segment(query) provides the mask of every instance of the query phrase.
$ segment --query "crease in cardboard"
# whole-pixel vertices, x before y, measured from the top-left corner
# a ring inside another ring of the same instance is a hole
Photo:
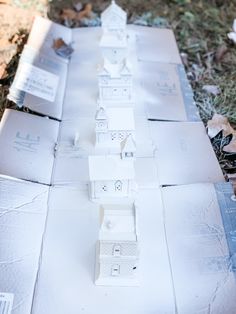
[[[225,233],[229,250],[232,270],[235,274],[236,276],[236,218],[235,220],[236,212],[236,202],[231,198],[235,195],[234,194],[233,188],[231,183],[216,183],[215,186],[217,197],[219,203],[223,224]]]

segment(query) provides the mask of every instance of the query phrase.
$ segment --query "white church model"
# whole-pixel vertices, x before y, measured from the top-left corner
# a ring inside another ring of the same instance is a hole
[[[98,74],[99,90],[99,98],[105,105],[110,106],[133,106],[133,79],[132,70],[131,66],[127,60],[124,60],[117,64],[112,64],[108,62],[104,61],[104,62],[100,69]]]
[[[133,110],[132,108],[106,108],[100,107],[97,111],[95,118],[96,122],[96,126],[95,130],[96,134],[96,145],[102,147],[106,147],[111,148],[117,146],[120,150],[120,143],[125,140],[130,134],[134,140],[135,136],[135,126]]]
[[[102,15],[102,22],[103,34],[100,42],[100,46],[104,60],[98,72],[98,78],[99,92],[98,107],[95,117],[96,148],[103,148],[114,154],[89,156],[89,192],[91,201],[101,204],[110,204],[100,206],[101,217],[99,239],[96,252],[96,267],[95,284],[99,285],[124,286],[138,286],[137,272],[139,257],[137,230],[137,214],[134,204],[137,188],[135,180],[135,170],[134,166],[136,153],[135,132],[133,80],[132,68],[127,60],[128,50],[128,43],[126,31],[127,14],[113,1]]]
[[[115,1],[112,1],[110,6],[101,14],[101,19],[103,31],[105,33],[113,33],[111,34],[118,36],[116,37],[121,37],[126,35],[127,14],[124,10],[115,3]]]
[[[135,177],[134,162],[132,158],[126,158],[122,159],[119,155],[106,155],[102,156],[89,156],[89,169],[90,187],[90,198],[92,201],[101,203],[109,201],[113,203],[119,203],[119,200],[133,200],[134,194],[136,190]]]
[[[137,226],[136,215],[136,210],[134,204],[128,205],[102,205],[100,208],[100,225],[99,240],[97,244],[96,275],[95,282],[97,285],[132,286],[136,286],[139,284],[137,275],[139,255]]]

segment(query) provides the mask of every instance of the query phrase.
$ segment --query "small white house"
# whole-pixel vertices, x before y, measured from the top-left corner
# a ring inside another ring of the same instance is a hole
[[[100,225],[99,240],[97,244],[96,265],[96,274],[95,283],[98,285],[120,285],[125,286],[138,285],[137,270],[138,270],[139,254],[136,209],[133,203],[124,205],[102,205],[100,208]]]
[[[102,203],[103,202],[107,202],[107,200],[112,200],[112,202],[118,202],[123,199],[132,199],[136,188],[135,179],[134,161],[130,159],[121,159],[119,155],[103,155],[99,156],[98,155],[94,156],[89,156],[88,163],[89,161],[89,176],[90,182],[89,186],[90,198],[93,201]]]
[[[114,34],[120,35],[125,34],[126,30],[127,18],[127,13],[119,6],[114,2],[116,1],[112,1],[110,6],[101,14],[101,18],[102,26],[104,32],[110,32]]]
[[[104,103],[108,103],[110,105],[120,103],[124,103],[131,104],[128,106],[132,106],[133,100],[133,77],[132,70],[131,66],[127,60],[123,60],[121,63],[113,64],[105,61],[101,67],[98,73],[99,93],[99,100]]]
[[[121,152],[121,157],[122,159],[129,158],[129,159],[137,157],[136,156],[136,143],[132,135],[133,134],[129,134],[120,144]]]
[[[107,33],[104,33],[102,37],[100,42],[100,46],[102,54],[104,59],[114,64],[122,62],[127,56],[128,52],[128,46],[127,37],[117,37],[111,34]]]
[[[135,126],[134,113],[132,108],[106,108],[100,107],[97,111],[95,118],[96,122],[96,126],[95,130],[96,134],[96,145],[103,147],[113,147],[117,146],[130,135],[135,139]]]

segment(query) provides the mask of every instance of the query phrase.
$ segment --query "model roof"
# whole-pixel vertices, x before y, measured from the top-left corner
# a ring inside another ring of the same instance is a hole
[[[136,150],[136,143],[134,139],[133,138],[132,134],[128,135],[121,143],[121,152],[135,152]]]
[[[105,61],[104,62],[100,69],[99,75],[109,75],[113,78],[118,78],[122,75],[131,75],[132,73],[131,69],[131,65],[127,60],[123,60],[125,61],[116,64]]]
[[[106,19],[115,14],[116,15],[117,15],[125,21],[125,24],[127,19],[127,14],[121,7],[117,5],[115,1],[113,0],[109,6],[102,12],[101,17],[102,21],[106,20]]]

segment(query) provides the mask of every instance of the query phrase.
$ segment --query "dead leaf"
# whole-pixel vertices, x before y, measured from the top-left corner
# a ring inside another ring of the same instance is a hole
[[[0,63],[0,79],[5,79],[8,75],[6,68],[7,68],[7,64],[6,63],[2,63],[1,65]]]
[[[72,44],[66,44],[62,38],[58,38],[53,41],[53,45],[52,47],[56,53],[58,55],[64,58],[69,59],[72,54],[74,50],[71,45]]]
[[[79,21],[84,18],[90,18],[92,14],[92,4],[88,3],[82,11],[78,12],[72,9],[63,9],[61,16],[62,19],[66,20],[70,20]]]
[[[224,147],[223,151],[229,153],[236,153],[236,139],[234,138],[228,145],[224,146]]]
[[[58,49],[65,45],[65,43],[62,38],[57,38],[59,39],[55,39],[53,42],[53,44],[52,48],[54,49]]]
[[[213,95],[216,96],[220,94],[221,92],[218,86],[216,85],[204,85],[202,89],[208,93]]]
[[[82,11],[78,13],[78,17],[80,21],[82,18],[90,18],[92,13],[92,4],[88,3]]]
[[[71,9],[63,9],[62,11],[61,18],[65,20],[67,19],[72,20],[76,20],[78,15],[76,11]]]
[[[224,45],[219,46],[216,51],[215,56],[215,61],[218,63],[222,61],[225,55],[229,50],[227,46],[223,44]]]
[[[222,115],[218,114],[214,114],[213,118],[212,119],[208,121],[207,126],[208,134],[210,138],[212,138],[216,136],[221,130],[223,130],[223,134],[224,136],[228,136],[230,134],[235,134],[235,131],[231,126],[227,118]]]

